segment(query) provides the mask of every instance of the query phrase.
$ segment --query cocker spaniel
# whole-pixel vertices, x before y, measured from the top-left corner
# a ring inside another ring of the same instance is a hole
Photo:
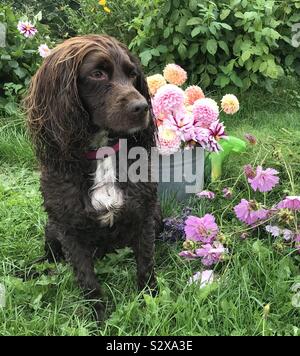
[[[79,284],[88,298],[95,300],[95,308],[97,319],[102,319],[104,310],[100,285],[94,271],[94,259],[114,250],[126,246],[132,247],[137,263],[138,286],[140,290],[148,286],[150,290],[155,290],[156,284],[154,269],[154,240],[160,225],[160,209],[157,200],[157,184],[150,182],[118,181],[118,169],[114,169],[111,155],[99,157],[93,155],[93,150],[106,146],[113,148],[115,160],[119,160],[118,139],[127,139],[127,150],[137,146],[144,147],[150,156],[151,147],[155,147],[155,137],[156,129],[152,115],[151,104],[146,82],[138,61],[125,46],[112,37],[99,35],[90,35],[69,39],[57,46],[45,60],[33,78],[25,102],[28,114],[28,126],[35,148],[41,171],[41,190],[44,200],[44,207],[48,215],[48,220],[45,232],[45,246],[47,258],[51,260],[67,259],[72,265]]]

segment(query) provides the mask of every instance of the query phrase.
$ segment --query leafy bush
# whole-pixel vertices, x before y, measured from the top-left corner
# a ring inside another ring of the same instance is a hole
[[[160,69],[168,62],[174,62],[182,65],[191,74],[190,78],[193,83],[198,82],[205,88],[213,84],[222,88],[231,84],[245,90],[253,84],[259,84],[271,89],[273,81],[278,78],[285,72],[297,72],[300,76],[300,48],[292,48],[292,27],[295,23],[300,22],[300,0],[293,0],[276,2],[275,0],[226,0],[222,1],[174,0],[167,0],[153,2],[145,7],[139,16],[133,20],[132,25],[137,33],[130,46],[135,52],[139,53],[142,63],[152,71]]]
[[[21,15],[12,10],[11,6],[0,4],[0,21],[6,29],[5,43],[2,43],[0,47],[0,110],[3,109],[11,115],[17,108],[17,104],[27,85],[31,77],[37,69],[41,59],[37,49],[41,43],[51,43],[48,34],[47,28],[39,23],[42,17],[41,13],[30,19],[38,27],[38,34],[33,38],[26,38],[20,34],[17,28],[18,21],[23,18]]]
[[[107,5],[112,12],[106,13],[100,5],[98,0],[81,0],[79,8],[75,9],[69,6],[65,6],[65,12],[68,18],[69,31],[74,32],[79,35],[94,33],[102,34],[102,32],[117,38],[124,43],[129,44],[136,34],[135,29],[130,26],[131,21],[140,14],[141,10],[145,7],[148,7],[143,0],[108,0]],[[156,4],[157,0],[154,1]]]

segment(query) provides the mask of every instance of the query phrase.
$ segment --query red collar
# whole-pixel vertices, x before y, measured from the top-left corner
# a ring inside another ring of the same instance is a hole
[[[111,156],[116,153],[119,152],[120,148],[119,140],[115,145],[111,146],[103,147],[96,150],[93,150],[85,152],[85,158],[89,160],[100,160],[105,158]],[[114,152],[111,151],[113,150]]]

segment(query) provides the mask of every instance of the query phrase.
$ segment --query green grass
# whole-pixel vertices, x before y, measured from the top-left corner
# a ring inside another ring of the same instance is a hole
[[[179,258],[180,244],[157,243],[156,261],[160,295],[156,298],[138,295],[135,282],[135,265],[132,253],[128,248],[108,256],[96,266],[98,277],[102,282],[108,302],[107,320],[99,328],[93,320],[89,303],[85,301],[75,281],[70,267],[66,264],[37,265],[41,271],[47,269],[51,272],[35,279],[22,280],[17,276],[23,273],[31,261],[41,256],[43,251],[43,229],[46,218],[41,206],[42,200],[39,191],[38,173],[32,150],[21,124],[10,119],[2,119],[0,130],[0,283],[5,284],[7,291],[7,306],[0,310],[0,335],[300,335],[300,308],[293,307],[291,301],[293,294],[291,288],[295,282],[300,282],[299,269],[300,260],[291,249],[282,249],[261,230],[254,233],[245,241],[240,240],[239,233],[243,228],[232,215],[232,207],[243,197],[248,197],[245,181],[241,174],[243,165],[247,163],[259,163],[276,168],[280,172],[281,184],[268,197],[269,202],[276,202],[286,194],[300,194],[300,114],[290,95],[280,85],[272,95],[255,91],[240,96],[241,110],[238,115],[225,119],[230,134],[242,137],[246,132],[254,134],[259,140],[259,145],[249,149],[245,154],[231,156],[225,166],[222,181],[210,184],[209,188],[219,193],[225,186],[235,186],[235,196],[232,202],[219,197],[212,203],[201,203],[193,198],[189,203],[193,208],[193,213],[214,212],[228,242],[232,258],[214,268],[219,280],[211,286],[201,290],[196,286],[188,286],[187,281],[192,274],[200,269],[199,261],[187,262]],[[180,210],[180,206],[170,202],[165,204],[164,211],[166,215],[174,214]],[[263,318],[264,306],[270,303],[270,314]],[[289,84],[288,88],[299,91],[297,84]]]

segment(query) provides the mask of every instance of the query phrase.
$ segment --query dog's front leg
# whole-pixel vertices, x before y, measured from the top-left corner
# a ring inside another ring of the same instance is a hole
[[[102,292],[94,270],[93,254],[94,252],[85,245],[80,243],[76,237],[76,235],[72,236],[67,236],[61,241],[66,258],[71,264],[74,270],[75,275],[78,282],[83,291],[86,298],[94,302],[94,306],[95,314],[97,321],[102,321],[105,309],[104,305],[101,300]]]
[[[139,234],[134,242],[133,248],[137,264],[137,272],[138,286],[139,290],[143,290],[145,287],[149,287],[151,292],[156,295],[157,291],[157,287],[154,266],[155,239],[155,231],[154,222],[151,218],[150,221],[145,222],[145,224],[142,230],[141,234]]]

